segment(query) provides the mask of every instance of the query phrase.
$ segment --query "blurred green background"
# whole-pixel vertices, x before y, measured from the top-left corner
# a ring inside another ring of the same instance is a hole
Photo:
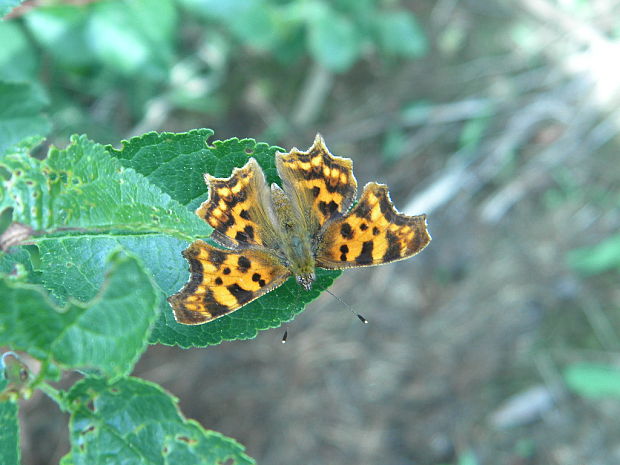
[[[0,80],[27,82],[37,91],[50,128],[48,143],[65,146],[71,133],[84,133],[98,142],[118,145],[120,140],[149,131],[183,131],[198,127],[214,128],[217,138],[249,137],[286,147],[306,148],[320,131],[334,154],[353,158],[359,185],[372,180],[388,183],[396,207],[408,214],[428,213],[433,243],[415,259],[379,268],[347,271],[331,290],[371,321],[364,327],[332,297],[325,294],[289,326],[289,344],[280,345],[281,329],[263,333],[255,340],[229,343],[199,351],[152,346],[136,369],[136,375],[156,381],[178,397],[185,415],[240,441],[259,464],[542,464],[620,464],[620,154],[620,3],[616,0],[439,0],[435,1],[311,0],[35,0],[22,3],[0,22]],[[64,415],[42,395],[35,395],[22,409],[24,465],[55,463],[68,449]],[[0,1],[2,15],[20,2]]]

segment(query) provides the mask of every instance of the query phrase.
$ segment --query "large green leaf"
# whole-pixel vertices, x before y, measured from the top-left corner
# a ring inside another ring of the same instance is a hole
[[[39,286],[0,277],[0,298],[2,305],[0,316],[0,345],[6,345],[17,350],[23,350],[42,360],[52,359],[64,368],[94,368],[111,377],[126,375],[131,371],[135,362],[145,348],[149,332],[159,309],[158,294],[149,276],[136,258],[115,253],[110,257],[106,281],[99,294],[86,304],[71,301],[62,309],[55,306]]]
[[[220,177],[228,176],[234,167],[244,166],[250,156],[255,158],[264,170],[268,182],[278,181],[274,155],[280,148],[263,143],[257,143],[252,139],[232,139],[207,143],[212,131],[206,128],[179,134],[167,133],[150,133],[124,142],[121,150],[107,149],[126,166],[136,169],[173,198],[186,205],[193,211],[207,196],[207,189],[203,179],[204,172]],[[266,295],[231,314],[204,325],[196,326],[180,325],[175,321],[167,302],[152,334],[152,341],[186,347],[218,344],[223,340],[255,338],[257,331],[277,327],[291,319],[333,282],[340,272],[336,271],[318,270],[317,279],[311,292],[302,291],[292,278],[280,288]],[[158,264],[159,257],[147,257],[140,251],[136,251],[153,273],[164,294],[168,296],[179,290],[189,277],[188,266],[179,253],[187,244],[167,244],[166,262]]]
[[[102,146],[81,137],[72,137],[70,146],[63,150],[52,147],[46,160],[39,160],[22,153],[10,153],[0,160],[0,168],[5,168],[10,174],[7,180],[0,179],[0,211],[8,207],[13,207],[13,220],[27,225],[47,236],[63,237],[99,234],[112,235],[126,231],[143,234],[165,234],[190,240],[198,236],[204,236],[210,231],[209,227],[133,170],[123,168],[119,162],[108,154]]]
[[[62,461],[62,465],[120,464],[152,465],[177,464],[214,465],[218,464],[239,465],[250,465],[256,463],[245,454],[242,446],[235,441],[216,432],[203,429],[197,422],[184,418],[178,409],[177,400],[168,394],[155,384],[135,378],[122,379],[113,384],[107,384],[105,380],[88,378],[75,384],[66,398],[71,414],[70,426],[71,442],[71,451]]]
[[[41,113],[43,107],[47,105],[47,98],[39,88],[29,83],[12,83],[0,81],[0,157],[8,148],[29,136],[46,135],[50,129],[50,125],[47,119]]]
[[[254,338],[259,330],[277,327],[297,314],[338,276],[339,272],[320,271],[314,289],[309,292],[302,291],[292,279],[283,286],[232,314],[202,326],[187,326],[176,323],[165,297],[177,292],[189,278],[188,265],[180,253],[196,238],[208,238],[211,228],[194,214],[194,209],[208,196],[202,175],[206,172],[227,177],[235,166],[241,166],[253,155],[264,168],[269,181],[277,180],[274,157],[277,147],[257,143],[250,139],[206,142],[212,132],[208,130],[198,130],[183,134],[148,134],[125,142],[120,150],[103,151],[101,146],[77,137],[66,150],[52,149],[47,160],[41,161],[13,153],[4,163],[14,175],[5,182],[7,193],[0,206],[13,206],[15,220],[49,232],[35,238],[40,254],[39,272],[46,287],[62,302],[70,296],[86,302],[93,297],[102,284],[105,256],[117,248],[136,254],[155,279],[160,295],[161,315],[152,333],[151,341],[186,347],[213,345],[225,340]]]

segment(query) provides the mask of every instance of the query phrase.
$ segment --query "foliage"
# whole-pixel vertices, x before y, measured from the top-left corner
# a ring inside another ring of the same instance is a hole
[[[278,326],[289,320],[331,283],[339,272],[320,272],[314,291],[300,293],[294,280],[232,314],[205,325],[193,327],[176,324],[165,298],[178,290],[188,279],[187,263],[180,253],[192,240],[208,237],[212,229],[192,212],[207,196],[203,173],[225,176],[252,156],[263,166],[269,181],[278,181],[274,164],[275,147],[249,139],[207,142],[214,132],[206,129],[180,133],[151,133],[125,141],[119,149],[104,146],[75,135],[66,149],[51,147],[43,159],[30,155],[42,139],[32,135],[47,130],[37,111],[20,115],[26,135],[33,136],[6,149],[0,160],[0,213],[10,215],[14,224],[21,224],[32,245],[15,245],[0,254],[0,298],[4,304],[0,319],[0,345],[23,351],[42,362],[41,371],[27,384],[16,389],[18,394],[38,388],[49,394],[65,410],[71,413],[72,450],[62,463],[101,463],[109,450],[116,450],[115,461],[122,457],[135,463],[225,463],[253,463],[238,444],[185,419],[177,412],[175,401],[157,387],[128,376],[149,342],[200,348],[227,340],[254,338],[259,330]],[[6,395],[0,406],[3,434],[0,441],[10,442],[16,438],[16,408]],[[59,370],[79,370],[87,377],[68,392],[57,391],[47,382],[57,378]],[[14,105],[5,108],[6,121],[14,121],[21,108]],[[17,87],[26,103],[32,101],[36,89]],[[0,84],[0,102],[15,87]],[[157,412],[141,407],[140,402],[162,406]],[[119,421],[118,416],[132,411],[131,422]],[[3,463],[17,463],[17,459],[5,454]]]
[[[275,75],[283,73],[305,74],[310,60],[333,72],[345,72],[362,60],[374,56],[390,62],[418,58],[426,54],[428,47],[425,35],[412,12],[391,1],[386,5],[373,1],[267,0],[222,2],[210,0],[108,0],[95,2],[50,2],[20,13],[20,21],[0,22],[0,43],[7,44],[0,51],[0,79],[27,81],[44,84],[54,104],[52,114],[61,118],[66,126],[56,128],[57,134],[67,138],[78,127],[97,140],[115,141],[121,138],[124,130],[138,123],[150,105],[163,101],[171,107],[211,114],[231,104],[222,99],[233,99],[236,92],[222,91],[225,86],[233,87],[241,84],[233,71],[239,56],[252,56],[258,66]],[[180,21],[191,34],[187,37],[180,36]]]
[[[564,379],[568,387],[574,392],[585,397],[591,398],[620,397],[620,370],[615,366],[581,362],[583,363],[574,363],[567,367],[564,373]]]

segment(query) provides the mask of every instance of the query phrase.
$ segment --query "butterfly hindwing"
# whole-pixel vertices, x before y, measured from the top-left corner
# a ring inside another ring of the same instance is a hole
[[[319,242],[317,253],[317,266],[329,269],[336,269],[383,264],[403,259],[419,253],[431,240],[426,227],[426,215],[406,216],[396,211],[389,197],[387,186],[375,183],[368,183],[365,187],[359,202],[345,217],[328,225]]]
[[[293,200],[299,209],[303,220],[307,222],[307,230],[310,235],[316,234],[323,225],[347,212],[355,199],[357,187],[357,183],[352,171],[352,163],[350,159],[333,156],[328,150],[321,136],[317,135],[313,145],[306,153],[293,148],[288,154],[280,153],[276,155],[276,163],[279,174],[283,181],[285,191]]]
[[[173,308],[176,320],[180,323],[192,325],[201,324],[231,313],[246,304],[283,284],[290,275],[290,271],[279,263],[271,254],[258,250],[229,251],[216,248],[205,242],[198,240],[182,253],[189,262],[191,275],[190,279],[183,289],[167,299]]]
[[[277,242],[273,224],[268,212],[269,198],[269,191],[262,170],[254,158],[250,158],[243,168],[235,168],[230,178],[216,178],[207,174],[205,180],[209,187],[209,198],[196,210],[196,214],[214,228],[212,238],[219,243],[227,247],[236,249],[251,246],[273,247]]]

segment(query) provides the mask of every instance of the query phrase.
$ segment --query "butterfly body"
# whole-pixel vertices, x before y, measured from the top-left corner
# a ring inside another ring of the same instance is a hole
[[[395,211],[385,185],[368,183],[356,205],[351,208],[356,197],[357,183],[353,175],[351,160],[331,155],[318,134],[313,145],[306,153],[293,148],[289,153],[276,153],[276,164],[283,186],[274,185],[268,186],[261,168],[252,157],[243,168],[236,168],[228,179],[205,175],[210,197],[195,212],[215,229],[211,238],[225,249],[220,249],[202,241],[195,241],[184,253],[190,264],[190,279],[183,289],[168,299],[179,322],[186,324],[202,324],[227,314],[281,285],[292,275],[304,289],[310,290],[315,279],[315,268],[337,269],[382,264],[410,257],[421,251],[431,240],[426,228],[426,215],[407,216]]]
[[[291,272],[295,276],[298,283],[307,290],[311,289],[312,283],[315,279],[315,251],[312,242],[312,237],[304,230],[301,212],[295,206],[291,197],[281,188],[276,184],[272,184],[271,188],[272,198],[272,209],[277,220],[274,224],[278,225],[280,238],[278,246],[274,251],[281,259],[283,263]]]

